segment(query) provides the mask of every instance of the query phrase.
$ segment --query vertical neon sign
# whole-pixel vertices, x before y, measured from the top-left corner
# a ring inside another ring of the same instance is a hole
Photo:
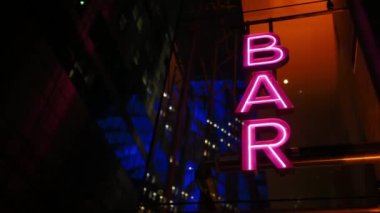
[[[262,33],[260,34],[253,34],[244,36],[244,51],[243,58],[245,67],[257,71],[253,73],[248,86],[240,102],[235,110],[236,114],[243,115],[248,113],[254,109],[257,105],[270,104],[276,106],[278,110],[295,108],[272,74],[271,69],[275,69],[285,64],[288,59],[288,52],[286,48],[280,45],[280,39],[275,33]],[[290,127],[286,121],[276,118],[244,120],[242,128],[242,170],[247,171],[257,170],[257,162],[256,151],[263,151],[277,169],[290,169],[292,165],[280,148],[288,141],[290,134]],[[276,135],[273,139],[259,140],[256,134],[262,129],[271,129],[276,131]],[[259,96],[260,89],[265,89],[268,95]]]

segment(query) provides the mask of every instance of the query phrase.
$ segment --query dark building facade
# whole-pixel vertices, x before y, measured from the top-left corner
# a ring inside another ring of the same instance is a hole
[[[17,11],[6,25],[6,41],[10,41],[4,67],[10,71],[4,71],[1,94],[3,101],[0,122],[2,141],[0,163],[3,201],[0,207],[1,212],[268,212],[377,212],[380,199],[379,183],[380,177],[380,81],[378,16],[371,1],[308,1],[304,0],[282,1],[199,0],[195,1],[138,0],[91,0],[41,1],[6,4],[6,10]],[[259,171],[241,172],[241,128],[245,118],[236,115],[235,111],[249,82],[251,74],[243,66],[243,34],[275,32],[289,51],[289,62],[274,71],[277,80],[296,107],[290,112],[282,113],[271,107],[253,111],[252,118],[276,117],[287,121],[292,129],[291,137],[283,149],[295,167],[290,171],[277,170],[264,155],[258,157]]]

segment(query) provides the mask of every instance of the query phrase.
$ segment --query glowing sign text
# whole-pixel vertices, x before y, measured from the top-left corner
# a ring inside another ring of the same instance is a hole
[[[236,113],[245,113],[249,111],[251,107],[255,105],[271,103],[275,103],[278,109],[286,109],[293,108],[293,105],[287,97],[285,93],[280,86],[273,76],[271,71],[260,71],[258,72],[254,72],[250,82],[237,108],[236,109]],[[258,96],[259,91],[263,86],[269,95],[265,96]]]
[[[242,145],[242,170],[257,170],[256,154],[256,150],[260,150],[264,151],[267,156],[278,169],[283,169],[292,167],[292,164],[290,162],[279,148],[286,143],[290,135],[290,128],[288,124],[284,121],[280,119],[270,118],[266,119],[245,120],[243,124],[242,131],[242,138],[243,136]],[[277,135],[273,139],[265,140],[257,140],[257,133],[260,128],[272,128],[277,130]]]
[[[244,37],[244,66],[256,70],[268,70],[277,68],[281,66],[287,62],[288,56],[288,52],[286,48],[280,45],[280,40],[278,36],[272,33],[258,34],[248,35]]]
[[[253,70],[267,70],[265,71],[258,71],[253,73],[248,86],[242,98],[235,111],[239,115],[248,114],[256,105],[270,104],[274,104],[279,110],[290,109],[294,107],[272,74],[268,69],[274,69],[279,67],[286,63],[288,58],[288,52],[286,48],[279,45],[280,41],[278,36],[272,33],[264,33],[260,34],[255,34],[244,36],[244,66]],[[287,142],[290,136],[290,126],[283,120],[276,118],[267,118],[265,119],[244,120],[242,128],[242,170],[249,171],[257,169],[257,157],[256,153],[258,150],[263,151],[277,169],[287,169],[292,167],[292,165],[280,148]],[[258,137],[260,130],[267,129],[275,130],[276,134],[274,138],[262,140]],[[258,95],[262,88],[266,91],[266,95]]]

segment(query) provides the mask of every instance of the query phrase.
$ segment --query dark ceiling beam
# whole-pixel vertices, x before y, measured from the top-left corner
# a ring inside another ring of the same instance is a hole
[[[348,10],[345,8],[340,8],[338,9],[328,10],[312,12],[308,13],[303,13],[294,15],[275,17],[271,18],[261,19],[250,21],[245,22],[244,24],[249,26],[252,25],[261,24],[265,23],[282,21],[291,20],[295,19],[311,17],[315,16],[331,14],[343,12]]]

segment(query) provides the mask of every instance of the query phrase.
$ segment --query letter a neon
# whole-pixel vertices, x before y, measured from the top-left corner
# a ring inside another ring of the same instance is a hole
[[[248,112],[253,105],[265,104],[270,103],[275,103],[278,109],[287,109],[295,107],[288,98],[283,90],[273,76],[270,71],[262,71],[258,72],[254,72],[249,84],[235,112],[239,114]],[[265,96],[258,96],[258,93],[261,87],[264,87],[269,95]]]
[[[280,45],[280,39],[276,34],[272,33],[262,33],[260,34],[252,34],[244,36],[244,45],[243,43],[244,51],[243,58],[245,67],[253,68],[255,70],[266,70],[275,69],[281,66],[287,62],[288,56],[288,52],[286,48]]]
[[[280,119],[270,118],[266,119],[262,119],[248,120],[244,121],[242,128],[242,170],[249,171],[253,170],[257,170],[257,166],[256,151],[262,150],[275,166],[279,169],[288,169],[292,167],[291,163],[280,149],[280,146],[284,145],[287,141],[290,135],[290,128],[288,124],[284,121]],[[256,135],[258,128],[267,128],[272,128],[277,130],[277,134],[275,138],[268,140],[257,140]]]

